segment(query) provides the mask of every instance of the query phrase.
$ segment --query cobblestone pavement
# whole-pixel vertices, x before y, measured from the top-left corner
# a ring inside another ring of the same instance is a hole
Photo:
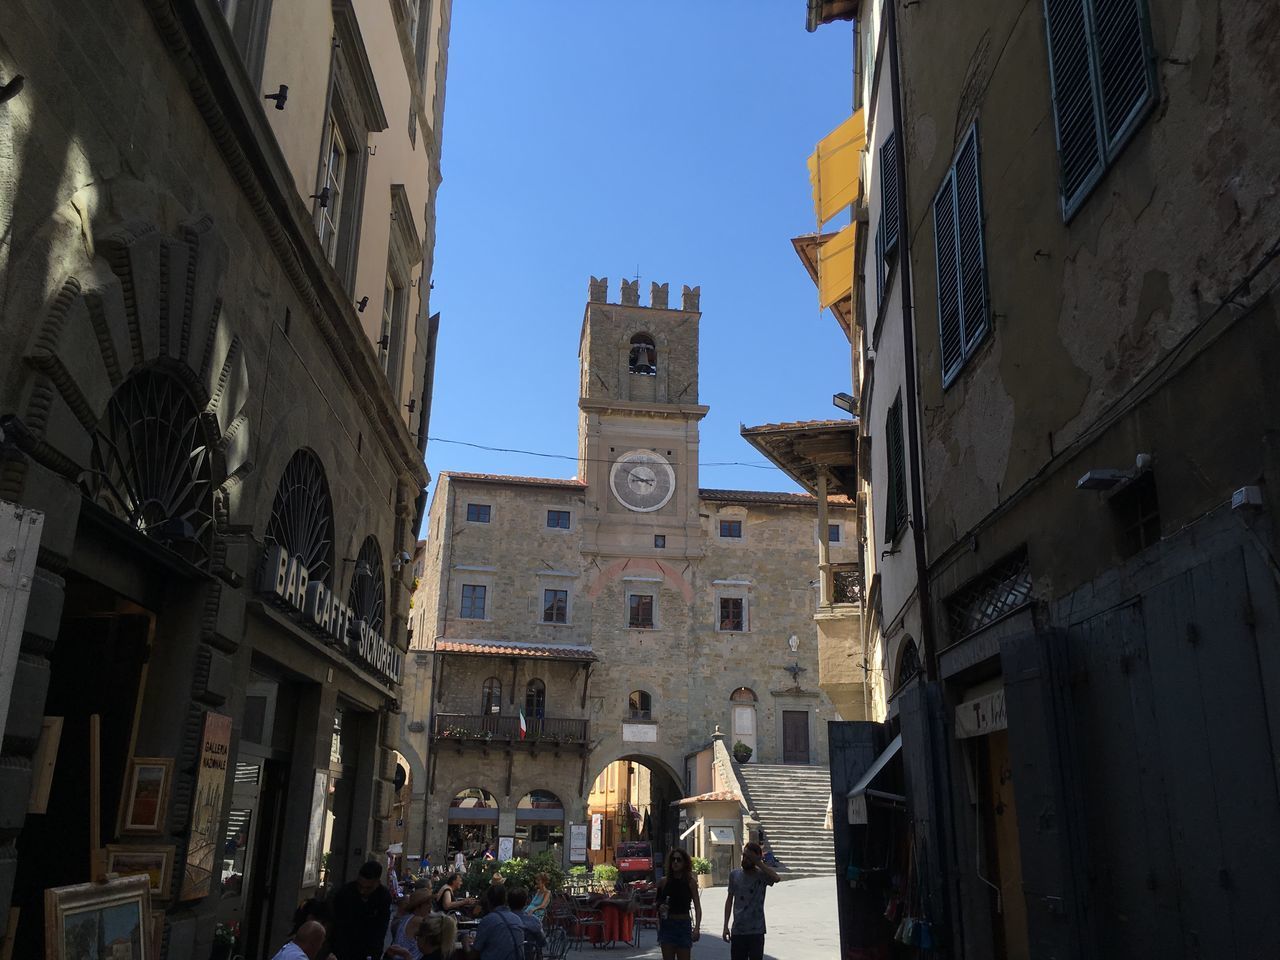
[[[839,955],[839,945],[835,882],[833,877],[802,879],[780,883],[770,889],[766,901],[766,918],[768,929],[765,955],[770,960],[836,960]],[[703,937],[693,946],[692,960],[729,960],[729,945],[721,939],[725,893],[724,886],[703,891]],[[641,930],[639,947],[621,946],[610,949],[571,950],[567,958],[610,958],[614,960],[650,960],[661,957],[654,930]]]

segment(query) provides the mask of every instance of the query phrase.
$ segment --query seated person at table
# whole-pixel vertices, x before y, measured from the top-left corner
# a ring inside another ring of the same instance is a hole
[[[465,955],[467,960],[524,960],[524,925],[510,910],[507,901],[507,891],[504,886],[494,885],[489,888],[485,897],[488,911],[478,924],[474,943]]]
[[[461,890],[463,883],[462,876],[456,872],[449,875],[444,883],[435,895],[435,901],[438,909],[442,912],[447,912],[469,908],[476,903],[475,898],[458,898],[457,893]]]
[[[417,931],[417,944],[420,951],[421,960],[447,960],[454,955],[457,936],[457,923],[452,916],[441,914],[433,914],[423,920]]]
[[[549,876],[545,873],[539,873],[536,878],[535,887],[525,911],[540,920],[544,918],[551,899],[551,892],[549,888]]]
[[[547,941],[540,919],[532,914],[526,911],[529,900],[529,893],[524,887],[515,886],[508,888],[507,896],[509,909],[523,924],[525,931],[526,943],[536,943],[538,947],[545,948]]]

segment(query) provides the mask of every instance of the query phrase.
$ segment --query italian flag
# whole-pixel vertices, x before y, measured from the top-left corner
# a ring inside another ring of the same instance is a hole
[[[527,725],[525,716],[522,709],[519,712],[519,722],[520,738],[525,739],[527,735]]]

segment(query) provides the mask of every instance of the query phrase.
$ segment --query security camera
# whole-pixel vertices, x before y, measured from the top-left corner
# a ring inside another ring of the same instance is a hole
[[[412,558],[410,554],[406,551],[402,551],[398,556],[398,560],[403,564],[407,564],[411,562]]]

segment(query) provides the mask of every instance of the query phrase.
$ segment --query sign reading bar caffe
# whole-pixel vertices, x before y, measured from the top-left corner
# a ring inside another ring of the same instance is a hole
[[[351,657],[394,682],[399,682],[404,656],[351,607],[321,581],[312,581],[305,566],[283,546],[276,544],[268,547],[258,589],[287,608],[294,617],[312,630],[343,647]]]

